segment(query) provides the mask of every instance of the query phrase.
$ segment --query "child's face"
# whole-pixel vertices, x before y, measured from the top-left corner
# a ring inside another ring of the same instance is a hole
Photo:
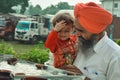
[[[62,40],[68,40],[66,39],[70,38],[70,36],[73,30],[73,25],[72,24],[69,24],[65,25],[65,27],[61,30],[58,32],[58,38]]]

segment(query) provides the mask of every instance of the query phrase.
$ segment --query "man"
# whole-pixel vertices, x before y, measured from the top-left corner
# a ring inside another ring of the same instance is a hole
[[[73,65],[65,66],[61,68],[72,71],[81,73],[86,76],[92,80],[120,80],[120,47],[114,42],[110,39],[108,38],[107,34],[104,30],[106,29],[109,24],[111,24],[112,20],[112,15],[108,12],[96,4],[92,2],[90,2],[85,4],[81,3],[76,4],[74,8],[75,21],[76,31],[76,35],[78,36],[79,42],[79,50],[77,54],[77,56],[75,60]]]

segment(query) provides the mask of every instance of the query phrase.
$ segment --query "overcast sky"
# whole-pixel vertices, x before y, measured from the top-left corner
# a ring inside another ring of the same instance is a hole
[[[39,4],[42,8],[43,9],[44,9],[52,4],[55,5],[59,3],[57,2],[68,2],[69,5],[74,5],[79,2],[83,2],[83,3],[91,1],[93,2],[100,3],[100,1],[98,0],[31,0],[29,1],[32,5],[36,6],[35,5]]]

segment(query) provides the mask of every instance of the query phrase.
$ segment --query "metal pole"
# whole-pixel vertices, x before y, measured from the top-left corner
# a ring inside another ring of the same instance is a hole
[[[114,26],[113,20],[110,26],[110,39],[114,39],[113,38]],[[114,0],[113,0],[112,13],[112,15],[114,15]],[[113,17],[114,17],[115,16],[113,16]]]

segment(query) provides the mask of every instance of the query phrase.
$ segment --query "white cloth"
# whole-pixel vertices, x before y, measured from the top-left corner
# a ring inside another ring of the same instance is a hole
[[[110,39],[108,37],[106,33],[105,33],[104,37],[95,45],[93,51],[88,53],[87,55],[83,54],[80,50],[78,53],[76,58],[74,62],[74,65],[80,69],[83,73],[85,75],[93,80],[120,80],[120,46],[119,46],[114,42]]]

